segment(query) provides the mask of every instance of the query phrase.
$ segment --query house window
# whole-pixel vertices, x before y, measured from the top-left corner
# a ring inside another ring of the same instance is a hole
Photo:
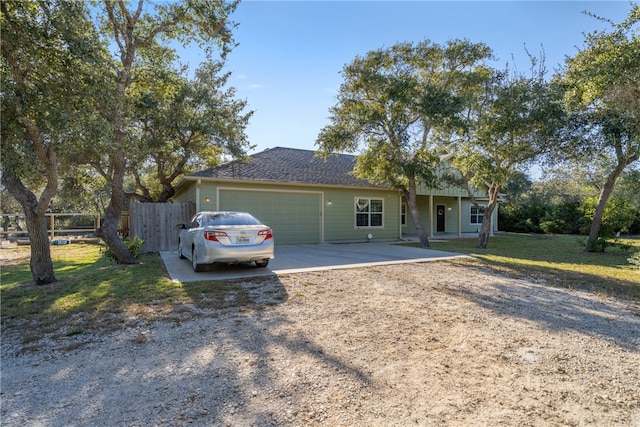
[[[480,224],[482,223],[484,214],[482,213],[478,207],[472,205],[471,207],[470,216],[470,223],[473,224]],[[482,209],[485,206],[481,206]]]
[[[378,199],[356,198],[355,201],[356,227],[383,227],[383,199]]]
[[[407,224],[407,208],[406,203],[402,203],[401,208],[401,224],[402,226],[406,226]]]

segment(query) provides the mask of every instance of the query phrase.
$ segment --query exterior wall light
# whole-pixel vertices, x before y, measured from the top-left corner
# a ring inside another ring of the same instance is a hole
[[[205,203],[209,204],[211,201],[212,200],[208,197],[207,196],[204,200],[204,204]]]

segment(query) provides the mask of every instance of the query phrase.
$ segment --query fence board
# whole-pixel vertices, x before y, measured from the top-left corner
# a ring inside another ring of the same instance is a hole
[[[177,249],[179,231],[175,226],[180,223],[187,223],[195,213],[195,203],[144,203],[132,202],[129,208],[129,223],[131,237],[138,237],[145,241],[142,247],[142,252],[156,252],[166,250],[173,250]]]

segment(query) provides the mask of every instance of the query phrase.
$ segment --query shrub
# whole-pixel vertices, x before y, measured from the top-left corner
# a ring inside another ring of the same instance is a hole
[[[635,252],[633,255],[628,258],[628,262],[632,265],[632,267],[636,269],[640,269],[640,252]]]
[[[135,259],[140,259],[140,253],[142,247],[145,241],[137,236],[132,239],[127,238],[123,242],[130,252]],[[117,261],[117,259],[110,249],[108,247],[103,251],[103,255],[107,258],[113,261]]]
[[[637,213],[629,201],[613,197],[608,202],[604,211],[600,234],[607,237],[612,237],[616,235],[616,231],[625,233],[629,232],[637,217]],[[588,234],[590,229],[597,201],[597,197],[590,197],[583,200],[583,206],[585,217],[584,225],[581,229],[581,234]]]
[[[623,243],[617,239],[611,239],[601,236],[595,240],[591,242],[587,237],[579,239],[579,242],[584,246],[589,249],[590,252],[605,252],[606,247],[616,247],[624,251],[628,251],[632,246],[628,244]]]

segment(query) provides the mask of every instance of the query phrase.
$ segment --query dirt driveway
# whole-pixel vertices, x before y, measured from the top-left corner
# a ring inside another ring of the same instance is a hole
[[[203,310],[193,306],[178,307],[162,321],[144,322],[132,315],[124,320],[122,330],[102,336],[72,335],[55,340],[46,338],[31,350],[12,337],[2,337],[2,426],[125,426],[148,425],[177,426],[408,426],[640,426],[640,307],[589,293],[555,288],[535,281],[510,278],[478,269],[468,259],[357,268],[264,277],[240,281],[253,305],[221,310]]]

